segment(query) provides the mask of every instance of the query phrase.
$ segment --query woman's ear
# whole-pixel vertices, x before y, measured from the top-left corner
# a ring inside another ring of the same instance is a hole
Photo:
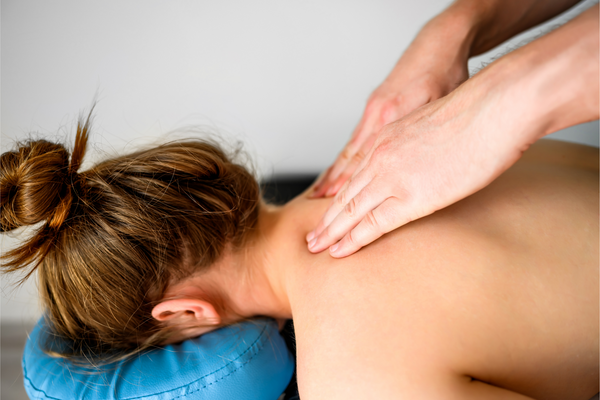
[[[152,311],[152,317],[159,321],[172,323],[177,325],[192,326],[196,326],[200,325],[205,326],[219,325],[221,322],[221,318],[211,303],[202,300],[190,298],[165,300],[155,306]]]

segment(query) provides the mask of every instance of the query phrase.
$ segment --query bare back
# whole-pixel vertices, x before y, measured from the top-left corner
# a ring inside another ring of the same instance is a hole
[[[543,140],[531,148],[518,163],[483,190],[454,205],[393,231],[350,257],[336,261],[325,252],[315,256],[308,253],[302,239],[315,223],[328,202],[300,197],[288,205],[297,246],[291,256],[304,257],[306,267],[295,271],[289,290],[297,338],[299,387],[303,399],[416,398],[522,398],[517,393],[536,398],[586,400],[598,392],[598,299],[598,241],[598,149]]]

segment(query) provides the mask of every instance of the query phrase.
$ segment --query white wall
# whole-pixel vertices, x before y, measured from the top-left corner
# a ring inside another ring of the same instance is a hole
[[[79,112],[89,107],[95,96],[98,100],[89,161],[133,149],[142,144],[156,141],[175,128],[201,124],[219,132],[228,140],[242,140],[254,159],[260,174],[295,172],[318,172],[329,165],[348,138],[359,118],[368,95],[383,79],[422,25],[449,4],[450,0],[404,1],[344,1],[340,0],[295,2],[271,0],[256,1],[205,1],[107,0],[94,2],[75,0],[34,1],[30,0],[3,0],[1,4],[1,101],[1,150],[5,151],[32,131],[51,137],[72,140],[73,124]],[[12,293],[8,279],[2,277],[1,321],[32,321],[39,315],[34,287],[30,284]],[[596,122],[561,134],[576,138],[580,142],[598,145],[598,126]],[[3,248],[11,247],[17,240],[4,236]],[[472,65],[489,58],[489,54],[472,61]]]

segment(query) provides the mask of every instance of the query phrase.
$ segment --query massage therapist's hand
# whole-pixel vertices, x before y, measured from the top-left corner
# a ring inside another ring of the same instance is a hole
[[[399,119],[421,106],[448,94],[468,78],[467,62],[470,57],[486,52],[509,38],[558,14],[574,4],[576,0],[463,0],[456,0],[445,10],[426,24],[399,60],[385,81],[371,94],[361,119],[350,140],[333,164],[322,177],[315,187],[312,197],[333,196],[354,172],[371,148],[383,126]]]
[[[448,94],[468,78],[468,49],[462,45],[465,41],[466,29],[455,21],[437,17],[432,20],[424,27],[399,60],[392,71],[385,80],[370,96],[363,114],[348,143],[314,189],[313,197],[331,196],[338,192],[341,186],[352,174],[375,142],[377,134],[384,125],[397,120],[421,106]],[[444,41],[439,39],[445,37]]]
[[[343,257],[353,253],[391,230],[443,208],[481,189],[512,165],[531,144],[544,135],[569,126],[598,118],[598,55],[598,9],[596,5],[566,25],[498,60],[445,97],[425,105],[401,119],[382,128],[374,145],[351,178],[337,194],[316,229],[307,236],[310,252],[319,252],[329,248],[332,256]]]

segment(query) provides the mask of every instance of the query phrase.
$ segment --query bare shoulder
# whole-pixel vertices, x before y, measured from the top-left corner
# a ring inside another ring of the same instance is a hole
[[[400,392],[414,398],[426,396],[423,387],[472,388],[464,382],[487,382],[493,386],[541,398],[578,398],[569,388],[582,387],[582,398],[598,386],[598,149],[558,142],[544,141],[533,145],[518,163],[487,188],[449,208],[407,225],[387,235],[347,259],[335,260],[325,253],[314,257],[310,266],[303,270],[297,281],[294,315],[298,353],[298,374],[301,393],[316,394],[306,398],[374,398],[397,398]],[[482,390],[495,389],[475,385]]]
[[[309,399],[432,398],[480,398],[488,390],[500,390],[488,385],[473,384],[473,356],[478,354],[482,336],[490,340],[497,325],[489,318],[496,311],[486,309],[493,291],[499,289],[484,287],[497,278],[484,271],[483,264],[489,269],[499,269],[508,259],[499,249],[489,245],[488,239],[471,235],[466,231],[438,225],[449,234],[439,235],[433,225],[424,223],[419,226],[397,231],[351,257],[343,260],[326,259],[326,253],[323,260],[310,268],[302,290],[302,303],[295,302],[299,309],[293,310],[298,358],[298,379],[301,397]],[[522,398],[508,390],[501,390],[503,398]],[[490,328],[492,332],[476,328],[478,322]]]
[[[528,162],[535,162],[569,166],[597,171],[599,167],[599,149],[595,147],[549,139],[542,139],[532,145],[523,155],[522,160]]]

